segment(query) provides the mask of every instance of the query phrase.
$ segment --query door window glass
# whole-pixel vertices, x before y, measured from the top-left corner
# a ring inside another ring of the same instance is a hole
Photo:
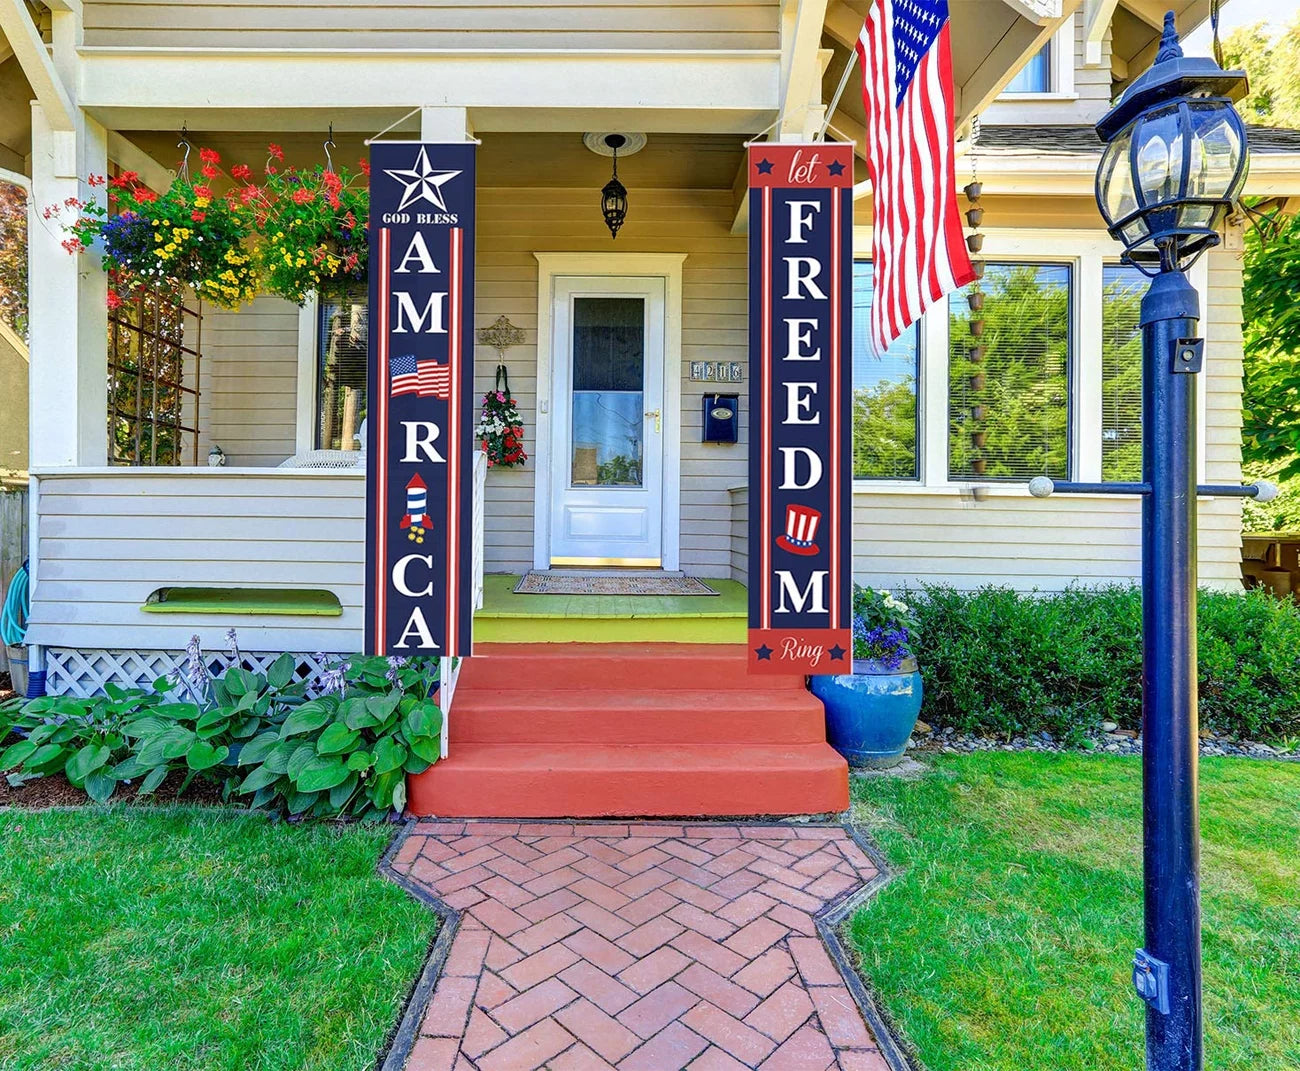
[[[645,303],[643,298],[578,297],[573,300],[572,438],[571,481],[573,487],[594,486],[642,487],[643,478],[644,431]]]

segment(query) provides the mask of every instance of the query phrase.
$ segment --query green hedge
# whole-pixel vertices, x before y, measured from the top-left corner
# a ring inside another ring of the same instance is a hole
[[[927,586],[906,595],[919,620],[921,640],[919,657],[926,690],[922,717],[933,725],[996,735],[1047,731],[1070,740],[1108,720],[1139,730],[1141,710],[1141,592],[1134,586],[1027,594],[991,587],[968,593],[941,586]],[[1198,601],[1200,724],[1218,733],[1275,743],[1300,736],[1300,607],[1260,591],[1233,593],[1201,590]]]

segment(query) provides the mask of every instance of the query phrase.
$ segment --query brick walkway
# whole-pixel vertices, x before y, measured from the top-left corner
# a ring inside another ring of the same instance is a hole
[[[406,1066],[409,1071],[523,1071],[531,1068],[723,1071],[727,1069],[889,1071],[861,1014],[814,927],[814,915],[876,874],[874,866],[842,828],[717,825],[422,822],[414,825],[391,863],[396,872],[464,914]]]

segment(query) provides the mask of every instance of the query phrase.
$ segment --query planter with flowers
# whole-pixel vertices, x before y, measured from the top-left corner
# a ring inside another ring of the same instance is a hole
[[[110,281],[109,306],[119,305],[142,286],[177,283],[189,286],[199,297],[222,308],[235,309],[254,298],[259,288],[252,255],[244,246],[250,215],[239,201],[218,197],[208,183],[219,175],[217,152],[203,149],[201,178],[192,180],[186,169],[161,194],[146,187],[135,172],[126,171],[110,179],[93,175],[87,180],[92,187],[108,185],[107,202],[71,200],[44,210],[47,218],[63,217],[65,210],[76,210],[76,218],[66,225],[70,235],[63,245],[72,253],[97,251]]]
[[[917,622],[908,604],[887,593],[855,586],[853,638],[853,673],[811,677],[811,691],[822,700],[826,710],[828,742],[856,768],[886,768],[900,762],[921,710],[922,682],[915,656],[918,639]]]
[[[264,290],[302,305],[312,293],[330,293],[351,282],[365,281],[367,268],[368,168],[363,162],[359,175],[332,163],[309,170],[283,166],[284,155],[279,145],[271,144],[262,182],[256,185],[246,164],[231,169],[231,176],[244,184],[231,191],[231,198],[251,210],[259,270]]]

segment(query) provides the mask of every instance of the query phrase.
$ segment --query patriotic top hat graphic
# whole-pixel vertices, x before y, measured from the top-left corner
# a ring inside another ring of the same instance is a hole
[[[815,541],[816,534],[821,518],[821,512],[808,507],[792,504],[787,506],[785,525],[785,532],[775,539],[777,546],[786,551],[803,556],[812,556],[820,553]]]

